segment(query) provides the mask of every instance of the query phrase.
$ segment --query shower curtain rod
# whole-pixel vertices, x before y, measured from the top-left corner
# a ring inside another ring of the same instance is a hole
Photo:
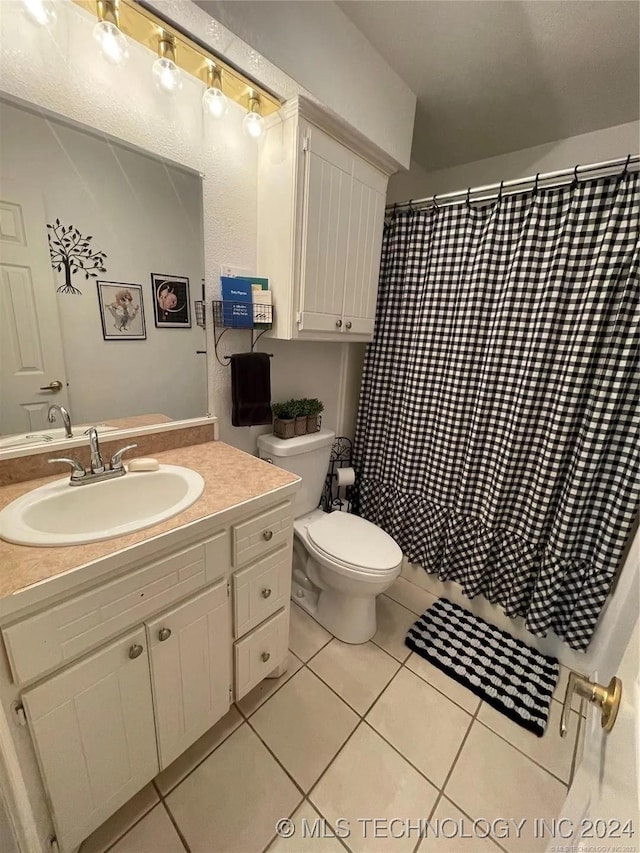
[[[411,207],[415,208],[442,207],[459,203],[468,199],[472,203],[494,200],[501,195],[510,195],[537,188],[547,188],[561,186],[577,180],[583,180],[588,177],[592,178],[612,175],[622,168],[631,171],[637,171],[640,163],[640,155],[628,155],[627,157],[571,168],[503,182],[441,194],[437,194],[425,198],[387,204],[385,210],[390,211]]]

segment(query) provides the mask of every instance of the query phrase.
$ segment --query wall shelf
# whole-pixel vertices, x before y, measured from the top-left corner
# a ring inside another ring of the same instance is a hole
[[[231,329],[244,330],[250,333],[251,342],[250,351],[253,352],[258,341],[264,334],[272,328],[273,320],[273,305],[257,303],[246,303],[230,300],[213,300],[212,305],[214,345],[215,356],[219,364],[226,366],[230,365],[231,356],[219,354],[218,349],[221,340],[224,334]],[[271,352],[268,357],[272,357]]]

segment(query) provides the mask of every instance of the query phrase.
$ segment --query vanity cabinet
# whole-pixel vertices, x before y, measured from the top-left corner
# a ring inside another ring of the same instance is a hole
[[[258,271],[269,278],[275,306],[272,336],[288,339],[331,340],[346,342],[371,340],[374,326],[388,172],[373,163],[370,149],[368,158],[358,151],[353,137],[345,142],[335,125],[327,133],[319,124],[319,113],[312,112],[314,121],[307,119],[300,102],[296,101],[293,107],[284,107],[282,121],[274,121],[267,130],[259,161],[258,196]]]

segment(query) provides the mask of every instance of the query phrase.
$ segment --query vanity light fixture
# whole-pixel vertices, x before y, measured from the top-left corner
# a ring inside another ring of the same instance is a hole
[[[49,27],[54,26],[57,16],[54,4],[51,0],[23,0],[23,7],[30,21],[42,27]]]
[[[176,49],[176,44],[174,36],[161,29],[158,41],[158,57],[153,64],[152,73],[155,83],[158,89],[168,95],[174,95],[182,88],[183,82],[181,72],[175,61]]]
[[[216,119],[222,118],[228,112],[228,100],[222,90],[222,70],[210,60],[207,64],[207,88],[204,93],[203,98],[203,108],[207,114]]]
[[[111,64],[119,66],[125,65],[129,58],[129,49],[127,40],[119,28],[119,19],[118,0],[97,0],[97,11],[98,21],[93,31],[93,37],[98,43],[103,56]]]
[[[262,135],[264,128],[264,121],[261,114],[261,106],[260,97],[256,91],[251,90],[249,94],[249,110],[243,121],[243,128],[245,133],[250,137],[256,139]]]

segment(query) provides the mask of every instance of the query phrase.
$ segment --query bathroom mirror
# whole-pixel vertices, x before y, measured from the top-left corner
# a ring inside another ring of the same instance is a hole
[[[198,326],[194,302],[203,298],[204,265],[202,176],[198,172],[117,140],[101,132],[12,100],[0,100],[0,448],[29,446],[65,435],[59,411],[53,424],[46,420],[51,403],[68,409],[75,429],[98,423],[100,431],[201,416],[207,412],[206,342],[204,329]]]

